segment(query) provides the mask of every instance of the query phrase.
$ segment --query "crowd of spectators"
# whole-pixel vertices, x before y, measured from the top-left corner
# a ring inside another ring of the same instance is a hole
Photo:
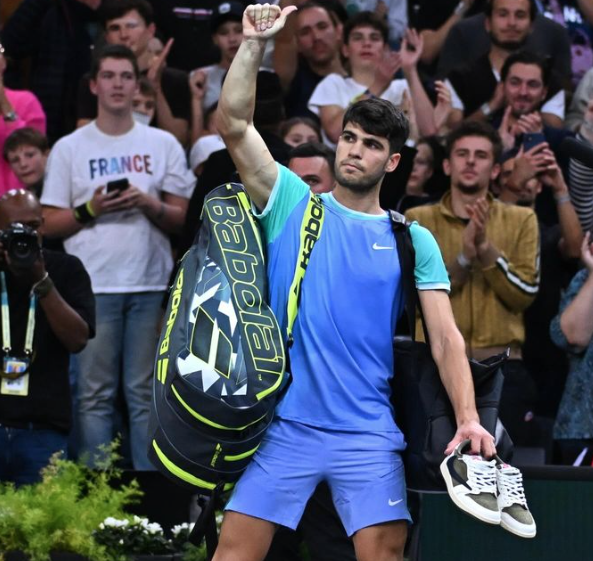
[[[346,108],[358,100],[379,96],[401,108],[410,121],[410,134],[397,169],[385,177],[380,202],[429,228],[438,240],[452,281],[451,302],[470,358],[481,359],[509,348],[500,416],[517,446],[544,449],[547,463],[591,463],[593,452],[593,238],[593,6],[586,0],[281,0],[278,5],[299,7],[268,49],[258,76],[254,122],[276,160],[293,170],[318,193],[332,190],[334,150]],[[0,398],[0,430],[24,433],[41,430],[63,436],[72,432],[69,449],[94,465],[98,451],[122,429],[128,434],[130,464],[137,469],[150,469],[145,455],[152,366],[164,300],[175,262],[195,239],[205,194],[221,183],[241,180],[216,128],[216,107],[225,75],[241,44],[243,3],[237,0],[17,0],[0,30],[0,226],[10,229],[13,208],[35,208],[35,196],[41,201],[44,223],[30,222],[44,233],[43,255],[51,278],[61,251],[75,257],[70,283],[82,283],[69,305],[79,311],[74,325],[86,324],[85,348],[50,372],[38,366],[27,371],[27,385],[4,376]],[[46,270],[24,277],[10,265],[7,274],[34,287],[41,301],[57,287],[48,285]],[[14,321],[12,354],[27,350],[26,320]],[[28,291],[7,291],[17,310],[27,315]],[[52,375],[71,399],[53,399],[45,377]],[[37,309],[45,330],[55,329],[45,304]],[[34,332],[32,362],[41,360],[41,333]],[[64,440],[47,439],[46,456],[65,447]],[[0,479],[10,479],[15,471],[0,457]],[[69,300],[62,267],[53,279]],[[95,315],[88,311],[88,300],[94,295]]]

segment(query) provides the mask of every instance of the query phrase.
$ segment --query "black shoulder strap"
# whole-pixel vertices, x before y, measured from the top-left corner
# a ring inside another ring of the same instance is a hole
[[[425,340],[429,344],[428,332],[425,322],[416,287],[414,269],[415,271],[415,251],[410,233],[410,225],[406,220],[404,216],[396,211],[390,210],[389,213],[393,231],[395,236],[397,249],[400,261],[401,275],[404,298],[405,308],[412,340],[415,340],[416,322],[416,310],[420,314]]]

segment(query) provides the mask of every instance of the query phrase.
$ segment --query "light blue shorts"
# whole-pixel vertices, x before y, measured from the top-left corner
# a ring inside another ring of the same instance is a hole
[[[325,480],[329,485],[336,509],[349,537],[362,528],[390,521],[411,519],[406,503],[406,489],[403,463],[400,455],[403,439],[400,433],[357,433],[322,429],[287,420],[276,419],[268,430],[260,447],[235,488],[226,509],[266,520],[295,530],[309,499],[318,484]]]

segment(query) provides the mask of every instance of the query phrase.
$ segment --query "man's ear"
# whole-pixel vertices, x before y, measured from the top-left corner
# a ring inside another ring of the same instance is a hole
[[[445,158],[442,164],[445,175],[450,177],[451,173],[451,171],[450,162],[448,158]]]
[[[490,177],[492,181],[496,180],[496,179],[500,173],[501,169],[501,165],[497,163],[495,163],[491,171]]]
[[[89,87],[91,92],[96,96],[97,94],[96,82],[95,79],[91,79],[89,83]]]
[[[401,158],[401,154],[399,153],[393,153],[395,154],[391,154],[385,166],[385,172],[391,172],[395,170],[399,164]]]

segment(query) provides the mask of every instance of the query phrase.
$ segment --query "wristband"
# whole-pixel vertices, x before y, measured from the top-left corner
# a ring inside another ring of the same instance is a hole
[[[52,280],[49,276],[48,272],[46,272],[43,278],[32,286],[31,293],[35,295],[38,299],[42,299],[47,296],[54,286],[54,284]]]
[[[465,255],[461,252],[460,252],[457,257],[457,261],[458,263],[463,269],[468,270],[471,268],[471,261],[465,257]]]
[[[569,194],[566,193],[558,196],[554,196],[555,200],[557,204],[563,204],[571,201]]]
[[[96,217],[96,216],[90,205],[90,200],[74,208],[74,216],[77,221],[82,224],[86,224],[92,222]]]

